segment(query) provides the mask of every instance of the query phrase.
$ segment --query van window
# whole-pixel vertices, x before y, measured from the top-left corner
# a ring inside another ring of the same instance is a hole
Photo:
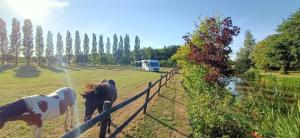
[[[156,62],[150,62],[150,66],[153,67],[159,67],[159,64]]]

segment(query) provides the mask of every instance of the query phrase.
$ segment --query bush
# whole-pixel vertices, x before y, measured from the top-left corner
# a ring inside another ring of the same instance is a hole
[[[247,72],[244,73],[244,75],[247,79],[252,81],[256,80],[260,80],[261,77],[260,72],[259,70],[254,68],[250,68]]]
[[[176,62],[170,59],[166,60],[160,60],[160,66],[163,67],[176,67]]]
[[[184,68],[184,76],[183,85],[186,89],[190,98],[187,107],[189,120],[191,120],[193,131],[193,137],[249,137],[250,131],[252,127],[250,119],[247,115],[242,112],[238,112],[238,106],[234,104],[235,98],[231,96],[231,93],[224,89],[220,87],[216,87],[209,84],[203,79],[202,79],[207,72],[207,68],[204,66],[195,65],[191,65],[187,68]]]

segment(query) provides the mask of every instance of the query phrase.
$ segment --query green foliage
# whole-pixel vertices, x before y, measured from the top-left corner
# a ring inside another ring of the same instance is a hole
[[[279,61],[278,63],[281,69],[281,72],[285,74],[287,74],[287,71],[290,67],[290,65],[293,59],[293,55],[291,53],[291,49],[290,49],[291,44],[287,41],[286,42],[286,38],[282,35],[278,35],[274,35],[270,36],[273,37],[273,43],[271,45],[272,49],[273,47],[274,57],[275,61]]]
[[[120,36],[119,45],[118,46],[116,60],[118,64],[122,64],[126,61],[124,61],[125,55],[122,53],[124,53],[123,40],[122,36]]]
[[[190,98],[188,106],[188,112],[189,118],[192,124],[193,130],[193,137],[248,137],[250,133],[251,129],[250,118],[241,112],[237,112],[238,107],[233,105],[234,98],[227,91],[222,88],[218,88],[214,87],[207,83],[204,79],[199,79],[204,77],[207,72],[207,68],[203,66],[189,65],[189,68],[184,68],[184,77],[183,85],[186,89]]]
[[[89,38],[87,34],[85,32],[83,45],[84,51],[83,52],[85,56],[86,54],[86,57],[89,53]]]
[[[261,76],[260,71],[259,70],[254,68],[251,68],[245,72],[244,75],[247,79],[252,81],[259,80],[260,80]]]
[[[114,34],[113,38],[113,42],[112,53],[114,61],[113,63],[116,64],[117,57],[118,45],[118,38],[116,34]]]
[[[26,62],[28,66],[30,64],[30,60],[32,56],[33,52],[33,35],[32,24],[30,20],[29,19],[25,19],[24,22],[23,29],[22,27],[23,31],[23,49],[22,47],[23,54],[26,58]]]
[[[111,38],[107,37],[106,46],[106,53],[107,55],[111,53],[111,44],[110,39]]]
[[[291,62],[292,66],[296,66],[298,69],[300,66],[300,8],[293,13],[278,26],[277,31],[285,36],[287,42],[289,43],[291,55],[294,57],[294,60]]]
[[[131,58],[129,58],[133,56],[130,55],[130,40],[129,35],[126,34],[124,40],[124,53],[123,51],[124,64],[129,65],[127,64],[131,64],[130,63]]]
[[[65,47],[67,62],[69,66],[71,63],[72,56],[73,52],[72,47],[72,39],[71,34],[68,30],[67,32],[66,39],[66,49]]]
[[[160,66],[163,67],[176,67],[176,62],[175,61],[171,59],[166,59],[168,60],[160,60]]]
[[[300,23],[300,10],[297,10],[297,11],[290,15],[290,17],[286,19],[279,25],[277,29],[277,33],[269,36],[263,40],[262,41],[262,42],[257,45],[253,53],[254,61],[257,67],[261,69],[272,69],[272,67],[279,68],[283,74],[287,74],[287,71],[291,69],[295,69],[299,68],[300,64],[300,33],[299,29]]]
[[[136,36],[135,39],[134,51],[133,52],[134,61],[138,61],[141,60],[140,57],[141,59],[140,55],[141,57],[140,52],[140,40],[138,36]]]
[[[275,66],[273,61],[274,61],[273,57],[273,53],[271,51],[271,47],[269,45],[269,39],[267,38],[257,43],[253,50],[253,62],[254,62],[256,67],[261,70],[267,70],[271,67],[269,66]]]
[[[35,43],[35,51],[37,58],[38,65],[42,65],[41,64],[42,57],[44,53],[44,44],[43,33],[42,28],[41,26],[37,26],[36,30]]]
[[[98,49],[99,61],[100,65],[103,64],[104,60],[104,55],[105,57],[104,52],[104,48],[103,35],[100,35],[99,37],[99,41],[98,45],[99,45]]]
[[[63,51],[64,53],[63,44],[62,37],[60,33],[58,33],[57,36],[56,52],[56,56],[57,58],[56,59],[59,65],[61,65],[63,61]]]
[[[94,34],[91,36],[93,36],[92,43],[92,48],[91,52],[92,56],[92,62],[94,65],[98,63],[98,61],[97,56],[98,58],[97,51],[97,39],[96,41],[97,37],[96,39],[96,34],[92,33]]]
[[[173,60],[176,60],[178,66],[182,68],[184,78],[182,83],[186,90],[190,99],[187,106],[189,119],[191,122],[193,130],[193,137],[249,137],[252,130],[251,118],[246,114],[240,111],[239,112],[239,107],[244,104],[237,105],[234,97],[230,95],[230,93],[222,87],[208,83],[204,78],[210,72],[210,67],[203,64],[197,65],[190,61],[189,56],[191,50],[188,45],[182,45],[172,57]],[[190,35],[195,36],[201,31],[202,32],[207,31],[205,25],[201,25],[201,22],[196,31]],[[197,37],[192,37],[192,42],[199,44],[203,44],[202,40]]]
[[[172,56],[172,60],[174,60],[178,63],[176,64],[183,69],[188,68],[187,65],[188,67],[190,63],[191,64],[188,58],[188,55],[190,51],[190,48],[186,45],[184,45],[179,48],[178,49],[176,53]]]
[[[0,18],[0,50],[2,57],[2,63],[3,65],[5,61],[5,57],[8,52],[8,40],[7,35],[6,24],[4,20]]]
[[[81,53],[81,41],[79,31],[76,31],[75,36],[75,59],[78,65],[79,56]]]
[[[48,66],[51,66],[52,62],[53,62],[54,50],[52,35],[51,31],[48,31],[47,35],[46,50],[45,57],[46,55],[46,60],[48,64]]]
[[[255,38],[254,40],[253,36],[249,30],[247,30],[245,34],[244,47],[240,49],[241,50],[237,52],[236,69],[240,72],[244,72],[250,68],[252,65],[253,67],[252,58],[252,51],[254,47],[255,43]]]
[[[277,77],[273,75],[269,74],[266,75],[261,78],[261,79],[260,83],[261,87],[274,90],[275,89],[282,91],[291,92],[299,92],[300,90],[300,78],[296,77],[288,76],[281,77]]]
[[[89,38],[87,34],[85,32],[83,43],[83,53],[84,55],[83,60],[84,64],[87,64],[88,60],[89,48]]]
[[[20,22],[15,18],[13,18],[12,23],[12,29],[10,37],[10,41],[11,45],[10,50],[11,54],[14,56],[15,60],[15,63],[17,66],[18,62],[18,58],[20,50],[21,42],[21,37]]]

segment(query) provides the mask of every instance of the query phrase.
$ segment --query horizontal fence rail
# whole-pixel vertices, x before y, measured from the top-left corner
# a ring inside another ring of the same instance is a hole
[[[133,102],[146,94],[145,102],[125,121],[119,126],[117,128],[109,137],[113,138],[117,136],[141,111],[145,111],[142,113],[146,113],[148,104],[153,98],[156,94],[159,94],[161,87],[166,86],[169,79],[170,80],[177,72],[178,74],[178,68],[175,68],[170,71],[166,72],[166,74],[165,75],[161,75],[160,79],[159,79],[153,83],[149,82],[148,87],[143,90],[143,91],[128,99],[112,107],[111,106],[109,101],[105,101],[103,106],[104,106],[103,110],[100,114],[84,123],[71,130],[71,131],[62,136],[61,138],[72,138],[77,137],[96,124],[100,122],[101,124],[99,136],[99,138],[105,138],[106,134],[106,130],[108,121],[107,120],[111,117],[110,115],[115,112]],[[155,87],[158,83],[159,85],[156,91],[150,96],[151,89]],[[161,82],[165,79],[164,83]]]

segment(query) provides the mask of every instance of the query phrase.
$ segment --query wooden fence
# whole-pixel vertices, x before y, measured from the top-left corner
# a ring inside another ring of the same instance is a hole
[[[176,68],[169,71],[164,75],[161,75],[160,79],[159,79],[153,83],[149,82],[148,87],[143,90],[143,91],[132,97],[112,107],[110,101],[105,101],[103,106],[103,110],[100,114],[84,123],[78,126],[61,137],[64,138],[73,138],[78,136],[99,122],[101,123],[99,138],[105,138],[106,134],[108,119],[109,119],[111,114],[115,112],[133,102],[141,97],[146,94],[146,96],[144,104],[139,107],[136,112],[135,112],[125,121],[119,126],[116,129],[109,137],[115,137],[138,115],[143,109],[143,113],[145,114],[147,110],[147,106],[149,102],[149,100],[150,102],[157,93],[158,95],[162,86],[167,85],[169,79],[173,77],[177,72],[178,74],[178,69]],[[157,85],[158,85],[158,89],[150,96],[150,92],[152,88],[156,86]],[[165,79],[164,83],[162,85],[162,81]]]

